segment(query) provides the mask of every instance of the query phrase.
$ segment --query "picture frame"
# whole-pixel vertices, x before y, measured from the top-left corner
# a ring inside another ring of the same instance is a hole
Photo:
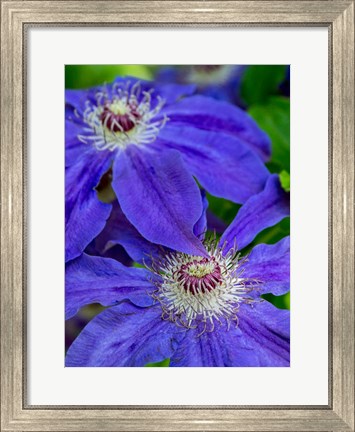
[[[1,243],[1,429],[5,431],[85,431],[89,430],[116,431],[266,431],[354,431],[354,131],[354,1],[260,1],[140,1],[66,1],[7,1],[2,1],[1,36],[2,40],[1,61]],[[26,106],[26,41],[28,29],[34,26],[75,26],[81,26],[210,26],[327,27],[329,36],[329,279],[329,402],[327,406],[153,406],[34,406],[27,403],[26,349],[27,305],[27,181],[27,160],[26,145],[27,129]]]

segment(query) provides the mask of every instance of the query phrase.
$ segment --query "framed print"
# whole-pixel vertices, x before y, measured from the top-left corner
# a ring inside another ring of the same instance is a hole
[[[2,269],[1,274],[1,426],[4,431],[49,430],[185,431],[190,430],[354,431],[354,3],[350,1],[217,1],[1,1],[1,188]]]

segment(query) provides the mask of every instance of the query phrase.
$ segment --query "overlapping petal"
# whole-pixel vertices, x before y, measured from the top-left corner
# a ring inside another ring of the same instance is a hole
[[[99,255],[108,254],[110,250],[117,245],[122,245],[129,255],[133,260],[141,263],[143,262],[147,264],[151,262],[151,258],[157,257],[168,250],[160,245],[152,243],[145,239],[131,223],[127,219],[117,202],[114,202],[110,216],[103,230],[95,240],[95,249]],[[201,189],[202,209],[202,214],[194,226],[193,231],[196,237],[203,239],[207,228],[207,221],[206,212],[208,203],[205,192]]]
[[[179,153],[173,150],[165,151],[158,153],[152,153],[132,146],[116,157],[113,168],[113,178],[112,185],[122,209],[127,218],[147,240],[174,249],[194,255],[206,255],[205,250],[200,240],[194,235],[193,230],[195,224],[202,214],[202,206],[200,192],[193,178],[186,170]]]
[[[253,240],[258,233],[267,228],[274,225],[290,214],[289,194],[284,191],[281,186],[278,175],[271,175],[269,178],[263,191],[256,195],[251,197],[240,209],[236,217],[223,234],[220,243],[222,245],[226,243],[226,250],[236,245],[239,250],[243,249],[246,246]]]
[[[81,157],[76,164],[66,169],[66,178],[65,229],[65,257],[67,261],[80,255],[88,244],[98,235],[103,228],[111,210],[111,205],[102,202],[98,200],[97,193],[95,189],[104,173],[109,169],[112,158],[112,153],[108,152],[102,152],[98,153],[88,152]]]
[[[202,212],[200,217],[195,224],[193,230],[195,236],[202,240],[204,239],[206,231],[207,231],[207,215],[208,201],[206,197],[206,194],[204,190],[201,190],[202,206]]]
[[[271,152],[271,143],[269,138],[266,133],[261,130],[253,119],[245,112],[241,109],[226,102],[199,95],[184,99],[180,103],[161,111],[168,116],[170,125],[179,125],[182,129],[185,125],[189,125],[204,130],[217,132],[228,133],[238,138],[242,141],[260,156],[265,161],[269,159]]]
[[[157,256],[161,253],[163,248],[159,245],[152,243],[145,239],[127,219],[117,202],[113,204],[113,208],[111,214],[103,231],[99,235],[95,241],[96,248],[100,253],[104,253],[117,244],[122,245],[132,259],[137,262],[148,261],[150,256]]]
[[[148,306],[153,304],[153,300],[149,295],[154,289],[152,282],[153,275],[145,269],[132,268],[126,267],[115,260],[108,258],[90,256],[84,254],[79,257],[69,262],[66,267],[66,319],[75,315],[80,308],[87,304],[98,303],[108,306],[124,300],[129,300],[139,306]]]
[[[169,124],[161,131],[155,144],[156,148],[163,147],[174,148],[180,152],[188,169],[196,177],[203,187],[213,195],[225,198],[238,203],[243,203],[251,196],[262,191],[270,174],[259,157],[240,139],[222,132],[206,131],[188,125],[180,126]]]
[[[156,306],[148,308],[139,308],[129,303],[123,303],[106,310],[101,313],[88,324],[69,348],[66,358],[66,367],[77,367],[90,366],[94,367],[143,366],[148,363],[161,361],[172,356],[178,345],[180,340],[184,337],[185,331],[170,323],[161,319],[161,309]]]

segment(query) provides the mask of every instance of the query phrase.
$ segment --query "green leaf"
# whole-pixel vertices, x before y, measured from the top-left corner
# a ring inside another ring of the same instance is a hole
[[[282,188],[287,192],[290,192],[290,175],[287,171],[283,170],[279,175],[280,180]]]
[[[169,358],[160,362],[154,363],[149,363],[144,366],[146,367],[169,367],[170,363],[170,359]]]
[[[285,78],[287,65],[254,65],[248,67],[244,72],[241,84],[241,96],[243,100],[248,106],[254,104],[261,104],[267,102],[270,96],[274,95],[279,93],[279,86]]]
[[[256,121],[262,130],[263,129],[269,136],[272,143],[272,154],[270,162],[267,165],[271,172],[279,172],[283,170],[290,172],[290,103],[289,99],[282,97],[272,97],[266,105],[257,105],[251,106],[248,112]]]
[[[118,76],[132,76],[143,79],[149,80],[153,78],[153,73],[150,67],[142,65],[65,65],[65,85],[67,89],[74,89],[87,88],[105,83],[111,82]]]
[[[285,309],[290,310],[290,292],[280,296],[276,296],[272,294],[271,293],[262,295],[261,297],[268,301],[278,308],[281,309]]]

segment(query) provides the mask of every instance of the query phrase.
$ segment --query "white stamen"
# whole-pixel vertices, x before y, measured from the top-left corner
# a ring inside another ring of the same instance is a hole
[[[188,329],[193,328],[203,329],[200,334],[214,331],[216,324],[222,325],[226,323],[228,329],[232,322],[238,324],[238,311],[241,303],[255,301],[247,294],[257,287],[258,281],[242,278],[243,271],[241,267],[247,259],[236,252],[236,247],[224,254],[225,244],[221,248],[215,238],[205,243],[206,249],[209,255],[208,259],[198,256],[193,256],[178,252],[172,252],[158,258],[152,258],[152,265],[148,268],[161,278],[161,282],[156,283],[157,290],[152,294],[153,298],[159,302],[162,308],[162,318],[173,322]]]
[[[90,101],[86,101],[86,108],[83,114],[83,121],[89,126],[82,131],[85,132],[77,137],[83,143],[93,145],[98,151],[108,150],[113,151],[117,149],[124,150],[129,145],[145,145],[153,142],[156,138],[159,132],[165,125],[169,119],[165,114],[161,119],[151,122],[151,121],[161,110],[165,102],[159,95],[156,98],[157,103],[154,109],[151,109],[152,97],[153,89],[146,91],[141,91],[141,86],[139,81],[131,86],[129,81],[124,84],[118,83],[113,83],[111,93],[106,88],[96,94],[96,105]],[[121,124],[114,117],[106,116],[102,122],[101,114],[104,112],[105,107],[109,109],[113,115],[126,115],[133,124],[131,129],[125,131]],[[137,118],[131,111],[132,106],[139,115]],[[142,99],[138,100],[142,93]]]

